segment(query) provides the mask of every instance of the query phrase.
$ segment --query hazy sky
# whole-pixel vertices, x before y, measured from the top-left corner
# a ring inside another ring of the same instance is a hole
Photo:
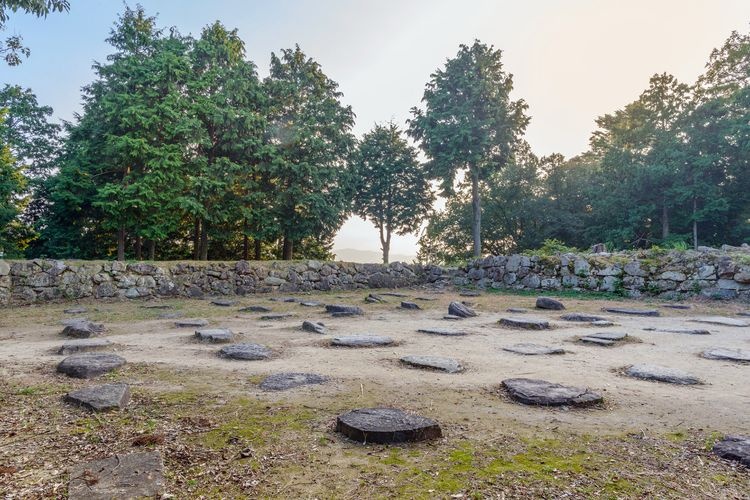
[[[252,1],[230,0],[140,0],[149,13],[158,14],[160,26],[176,26],[184,33],[199,34],[202,27],[217,19],[238,31],[246,43],[248,57],[256,63],[262,76],[267,75],[270,52],[298,44],[309,55],[320,62],[325,72],[340,84],[345,103],[352,105],[357,117],[356,134],[360,135],[375,123],[392,119],[402,124],[419,100],[430,74],[456,53],[458,45],[479,39],[503,50],[506,69],[514,75],[515,97],[526,99],[532,119],[526,137],[538,155],[560,152],[570,157],[585,150],[597,116],[614,110],[634,100],[647,85],[650,75],[665,71],[690,84],[700,74],[712,49],[722,44],[732,30],[748,31],[750,20],[750,0],[536,0],[532,1],[362,0]],[[32,87],[41,103],[52,105],[58,118],[69,120],[80,107],[80,87],[93,79],[92,61],[103,61],[111,50],[104,41],[123,3],[116,0],[71,0],[71,11],[41,20],[16,15],[12,16],[3,35],[20,33],[32,50],[32,57],[16,68],[0,65],[0,82]],[[380,249],[375,228],[359,218],[348,221],[336,238],[335,248]],[[394,237],[391,254],[416,254],[416,236]]]

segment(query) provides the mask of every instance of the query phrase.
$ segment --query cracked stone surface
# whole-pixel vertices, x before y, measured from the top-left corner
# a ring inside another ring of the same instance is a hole
[[[130,398],[130,392],[128,384],[118,383],[116,384],[106,384],[88,387],[68,393],[64,398],[66,402],[87,408],[94,411],[105,411],[126,406]]]
[[[261,360],[268,359],[272,352],[266,347],[262,345],[251,343],[241,343],[239,344],[234,344],[223,347],[219,350],[219,356],[230,359],[243,360]]]
[[[689,385],[700,384],[701,382],[697,377],[681,370],[652,364],[637,364],[629,367],[625,370],[625,374],[631,377],[635,378],[682,385]]]
[[[120,356],[109,353],[85,353],[81,354],[74,354],[62,360],[57,367],[57,371],[75,378],[90,378],[107,373],[125,364],[126,360]]]
[[[427,355],[408,355],[400,358],[400,362],[407,365],[419,368],[434,370],[450,373],[457,373],[463,369],[459,361],[451,358]]]
[[[413,442],[438,438],[442,436],[441,428],[437,422],[431,419],[407,413],[395,408],[365,408],[353,410],[337,417],[336,431],[355,441],[366,443],[378,443],[385,444],[390,443]]]
[[[322,384],[328,381],[327,377],[312,373],[302,373],[292,372],[290,373],[281,373],[273,374],[267,377],[261,382],[259,386],[262,390],[269,391],[280,391],[287,390],[306,385],[315,385]]]
[[[503,380],[502,384],[511,398],[524,404],[547,406],[584,406],[602,402],[603,398],[597,393],[584,388],[568,386],[537,379],[517,378]]]
[[[148,498],[158,497],[165,493],[166,487],[164,476],[164,467],[161,455],[157,452],[138,452],[127,454],[120,454],[100,460],[74,465],[70,471],[70,478],[68,490],[68,496],[70,500],[100,500]]]

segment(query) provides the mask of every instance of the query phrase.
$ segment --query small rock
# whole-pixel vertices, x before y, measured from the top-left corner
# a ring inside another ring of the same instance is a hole
[[[538,297],[536,300],[536,308],[540,309],[551,310],[564,310],[565,306],[559,301],[555,299],[548,297]]]
[[[722,458],[729,460],[736,461],[747,467],[750,467],[750,436],[729,435],[715,444],[712,450],[715,454]]]
[[[89,500],[150,498],[159,497],[165,493],[164,467],[161,456],[158,452],[140,452],[128,454],[122,454],[104,459],[76,465],[71,469],[68,496],[69,500]]]
[[[334,337],[331,342],[331,346],[350,347],[370,347],[385,346],[393,344],[394,340],[392,338],[385,336],[363,335],[355,335],[351,336]]]
[[[66,325],[62,332],[62,335],[75,338],[87,338],[101,334],[105,329],[103,324],[97,324],[84,319],[73,319],[66,321]]]
[[[82,339],[77,339],[64,342],[57,352],[58,354],[67,355],[82,352],[92,351],[104,349],[112,345],[112,342],[106,339],[97,338],[97,339],[86,338]]]
[[[454,301],[449,304],[448,314],[452,316],[457,316],[462,318],[475,317],[478,315],[474,310],[467,306],[459,302]]]
[[[272,309],[265,306],[256,305],[252,305],[250,306],[244,307],[238,310],[241,312],[270,312],[273,310]]]
[[[464,336],[469,334],[463,331],[459,331],[446,329],[434,328],[422,328],[417,330],[417,332],[422,333],[433,335],[444,336]]]
[[[607,321],[607,318],[599,316],[589,314],[581,313],[569,313],[561,316],[561,319],[567,321],[584,322],[603,321]]]
[[[364,443],[378,443],[383,444],[422,441],[442,437],[441,428],[434,420],[416,415],[406,413],[400,410],[392,408],[366,408],[357,409],[341,415],[337,418],[336,431],[353,440]]]
[[[465,319],[463,317],[449,314],[448,315],[444,315],[443,318],[444,320],[448,320],[453,321]]]
[[[400,305],[401,309],[414,310],[419,310],[422,308],[417,304],[413,302],[403,301],[402,301]]]
[[[204,319],[182,319],[175,322],[175,327],[202,327],[208,325],[208,321]]]
[[[312,385],[323,384],[329,380],[325,377],[317,374],[309,373],[277,373],[267,377],[261,382],[259,386],[262,390],[269,391],[281,391],[290,389],[305,385]]]
[[[212,329],[201,329],[195,331],[195,336],[199,341],[209,343],[227,343],[233,341],[234,335],[232,331],[226,328],[214,328]]]
[[[125,364],[126,360],[118,355],[107,353],[85,353],[81,354],[75,354],[65,358],[57,366],[57,371],[74,378],[90,378],[107,373]]]
[[[116,408],[123,408],[128,402],[130,398],[130,391],[128,384],[119,383],[117,384],[107,384],[88,387],[66,394],[64,400],[69,403],[87,408],[94,411],[104,411]]]
[[[524,355],[552,355],[563,354],[565,353],[564,349],[557,347],[553,347],[529,343],[520,343],[501,348],[506,351]]]
[[[430,369],[450,373],[457,373],[463,369],[460,363],[454,359],[445,357],[422,355],[409,355],[400,358],[400,362],[414,367]]]
[[[269,358],[272,352],[266,347],[258,344],[250,343],[241,343],[239,344],[234,344],[222,347],[219,351],[219,356],[230,359],[243,360],[263,360]]]
[[[315,322],[304,320],[302,326],[302,330],[312,333],[319,334],[323,334],[327,333],[326,329],[324,324],[319,322]]]
[[[641,316],[656,317],[660,316],[660,312],[656,310],[646,309],[635,309],[627,308],[609,307],[605,307],[601,309],[606,312],[618,314],[631,315]]]
[[[741,327],[750,327],[750,323],[744,321],[726,317],[715,316],[711,317],[694,318],[689,321],[722,326]]]
[[[688,385],[701,384],[700,380],[696,377],[680,370],[656,365],[646,364],[637,364],[629,367],[625,370],[626,375],[635,378],[643,379],[675,384]]]
[[[707,359],[718,360],[723,360],[741,362],[750,362],[750,351],[738,349],[720,348],[711,348],[706,350],[702,354],[702,356]]]
[[[327,312],[332,314],[345,315],[364,315],[364,311],[361,307],[356,306],[337,304],[333,304],[331,305],[326,305],[325,307]]]
[[[370,293],[372,294],[368,294],[365,298],[365,302],[372,303],[386,303],[387,301],[380,295]]]
[[[498,323],[502,326],[510,328],[526,329],[531,330],[539,330],[550,329],[550,323],[547,321],[542,319],[510,318],[501,318]]]
[[[524,404],[550,406],[584,406],[602,402],[602,396],[585,388],[566,386],[537,379],[517,378],[503,380],[502,385],[507,391],[510,397]]]

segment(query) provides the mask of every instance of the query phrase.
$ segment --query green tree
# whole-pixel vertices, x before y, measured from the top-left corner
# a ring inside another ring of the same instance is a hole
[[[426,86],[422,102],[425,109],[413,108],[409,131],[410,135],[419,142],[428,159],[427,168],[432,178],[442,180],[442,193],[447,196],[452,194],[454,181],[458,173],[465,170],[471,184],[473,218],[472,223],[473,253],[476,258],[481,255],[481,204],[480,185],[494,172],[501,169],[511,161],[514,147],[523,133],[530,119],[525,114],[527,106],[523,100],[510,100],[510,93],[513,88],[512,76],[504,71],[501,59],[501,52],[476,40],[472,46],[461,45],[457,55],[434,73]]]
[[[25,188],[25,179],[22,173],[22,168],[17,159],[13,157],[10,146],[0,139],[0,252],[6,256],[18,256],[23,249],[17,237],[18,227],[18,216],[22,210],[25,202],[24,192]],[[5,132],[7,125],[6,111],[0,109],[0,132]]]
[[[46,17],[49,13],[69,11],[69,0],[0,0],[0,31],[4,31],[11,12],[15,13],[19,11],[33,15],[37,17]],[[22,61],[21,56],[29,57],[30,53],[30,49],[23,45],[22,37],[18,35],[14,35],[7,38],[4,43],[0,41],[0,55],[9,66],[15,66],[21,64]]]
[[[388,263],[392,233],[403,235],[417,231],[431,207],[434,197],[423,168],[417,160],[417,151],[405,141],[399,128],[391,122],[388,126],[376,125],[373,130],[365,134],[359,144],[354,164],[354,174],[357,184],[357,188],[354,198],[354,209],[355,213],[372,222],[378,230],[383,254],[383,262]]]
[[[344,221],[349,210],[352,190],[352,181],[348,162],[354,141],[351,131],[355,119],[351,107],[341,104],[342,93],[338,89],[338,84],[325,75],[319,64],[304,54],[298,47],[281,51],[280,57],[272,53],[270,75],[264,83],[269,97],[269,115],[268,144],[273,149],[267,169],[274,184],[273,214],[283,241],[282,259],[292,259],[294,254],[294,243],[309,237],[320,238],[334,233]]]

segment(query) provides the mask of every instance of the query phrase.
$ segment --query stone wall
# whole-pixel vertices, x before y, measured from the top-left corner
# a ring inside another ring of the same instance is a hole
[[[453,277],[453,284],[461,286],[474,286],[480,288],[499,288],[551,290],[567,289],[612,292],[631,297],[656,296],[663,298],[679,298],[696,295],[717,299],[737,299],[750,300],[750,248],[742,246],[729,251],[705,248],[700,251],[653,251],[588,254],[565,254],[557,256],[528,256],[524,255],[492,256],[472,262],[463,272]]]
[[[256,293],[391,287],[403,287],[424,282],[420,267],[395,263],[389,265],[310,261],[298,262],[192,262],[126,263],[114,261],[81,261],[33,260],[29,261],[0,261],[0,306],[37,303],[50,301],[92,298],[99,299],[122,298],[132,299],[155,297],[194,297],[229,295],[243,295]]]
[[[126,263],[111,261],[62,261],[56,260],[0,261],[0,306],[40,303],[49,301],[87,299],[131,299],[161,297],[194,297],[252,294],[256,293],[403,287],[417,285],[438,286],[468,286],[480,288],[547,290],[565,289],[612,292],[631,297],[647,295],[665,298],[680,298],[695,295],[718,299],[738,299],[750,301],[750,248],[736,248],[729,250],[702,249],[704,251],[636,252],[535,256],[519,255],[487,257],[473,262],[463,269],[393,263],[389,265],[310,261],[298,262],[192,262]]]

